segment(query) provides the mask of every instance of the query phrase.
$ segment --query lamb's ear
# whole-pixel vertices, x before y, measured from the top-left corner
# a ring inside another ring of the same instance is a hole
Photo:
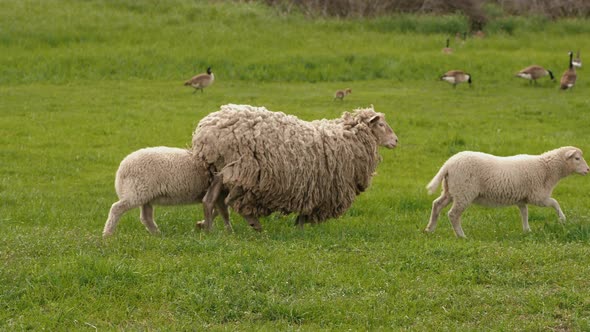
[[[369,120],[369,124],[373,124],[380,120],[381,118],[381,116],[380,115],[376,115],[372,117]]]
[[[576,154],[577,150],[572,149],[572,150],[567,151],[565,155],[567,160],[571,158]]]

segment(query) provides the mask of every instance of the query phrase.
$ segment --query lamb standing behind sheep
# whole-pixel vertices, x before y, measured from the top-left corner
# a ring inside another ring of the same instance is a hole
[[[155,234],[159,233],[159,229],[153,218],[153,205],[166,205],[195,204],[199,203],[206,193],[211,182],[211,175],[206,164],[191,157],[189,150],[185,149],[165,147],[164,146],[141,149],[130,154],[122,160],[116,175],[115,187],[119,200],[112,205],[103,232],[103,238],[112,235],[121,216],[128,210],[141,206],[140,219],[150,233]],[[227,229],[232,230],[227,207],[217,205],[217,211],[222,215]],[[197,227],[201,227],[202,223],[197,223]]]
[[[456,236],[464,238],[460,217],[463,211],[472,203],[488,206],[500,206],[515,205],[519,207],[524,231],[530,231],[527,204],[553,207],[562,221],[566,219],[557,201],[551,197],[552,192],[559,180],[573,173],[587,174],[590,169],[582,156],[582,151],[574,147],[563,147],[538,155],[520,155],[508,157],[500,157],[478,152],[465,151],[458,153],[445,162],[439,171],[427,186],[429,193],[433,193],[442,182],[443,186],[442,195],[433,201],[430,220],[425,231],[434,232],[438,217],[442,209],[452,201],[453,205],[448,214]]]
[[[220,111],[212,113],[200,121],[193,135],[193,155],[209,164],[218,174],[204,200],[206,228],[212,225],[207,213],[221,190],[226,190],[225,202],[241,215],[257,230],[261,229],[258,218],[276,212],[287,213],[298,213],[297,224],[301,226],[307,222],[319,222],[339,216],[349,208],[356,196],[367,188],[379,161],[378,145],[393,149],[397,144],[397,137],[386,121],[383,114],[375,112],[372,108],[356,110],[352,113],[345,112],[340,119],[307,122],[283,113],[269,111],[262,107],[229,104],[222,106]]]

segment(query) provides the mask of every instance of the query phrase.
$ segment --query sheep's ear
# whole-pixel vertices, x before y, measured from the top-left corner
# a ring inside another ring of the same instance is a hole
[[[369,120],[369,124],[373,124],[380,120],[381,118],[381,116],[380,115],[376,115],[372,117]]]
[[[574,149],[567,151],[565,155],[567,160],[571,158],[576,154],[577,150],[572,150]]]

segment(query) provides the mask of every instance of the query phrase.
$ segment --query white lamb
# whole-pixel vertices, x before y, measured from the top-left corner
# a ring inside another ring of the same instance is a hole
[[[466,151],[458,153],[447,160],[436,175],[427,186],[427,190],[431,194],[443,183],[442,195],[433,201],[430,220],[425,231],[434,232],[440,211],[453,200],[453,205],[448,214],[456,236],[464,238],[460,217],[463,211],[472,203],[488,206],[502,206],[515,205],[519,206],[524,232],[530,231],[527,204],[553,207],[556,211],[560,220],[564,221],[565,217],[557,201],[551,197],[552,192],[559,180],[573,173],[586,175],[590,170],[582,155],[582,151],[575,147],[562,147],[536,156],[530,155],[521,155],[506,157],[499,157],[483,153]]]
[[[208,165],[191,156],[190,150],[166,147],[165,146],[141,149],[130,154],[123,159],[116,174],[115,187],[119,200],[112,205],[103,232],[103,238],[112,235],[121,216],[129,210],[141,206],[140,219],[150,233],[155,234],[159,233],[158,227],[154,221],[152,205],[175,205],[200,203],[207,191],[212,177],[208,169]],[[232,230],[227,207],[221,200],[215,211],[222,215],[227,229]],[[199,222],[196,226],[201,227],[203,223]]]

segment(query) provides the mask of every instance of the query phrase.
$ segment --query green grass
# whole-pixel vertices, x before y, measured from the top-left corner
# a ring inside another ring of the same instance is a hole
[[[456,240],[445,214],[434,234],[423,235],[434,196],[428,196],[424,187],[447,157],[461,150],[478,150],[500,155],[537,154],[562,145],[575,145],[589,152],[589,87],[584,68],[579,71],[579,82],[573,91],[559,92],[557,84],[542,80],[536,88],[511,76],[532,62],[551,68],[558,77],[565,70],[568,50],[581,46],[590,27],[587,21],[545,23],[544,31],[515,29],[512,35],[500,32],[481,40],[471,38],[450,57],[440,54],[447,34],[403,33],[385,18],[370,20],[309,20],[297,15],[282,16],[260,5],[173,1],[15,1],[0,1],[0,312],[0,330],[245,330],[590,330],[589,257],[590,225],[588,179],[576,175],[563,180],[553,192],[569,220],[561,225],[551,208],[530,207],[531,234],[522,234],[518,208],[490,209],[474,206],[465,211],[463,227],[469,239]],[[110,206],[116,199],[112,182],[121,158],[138,148],[161,145],[184,147],[190,145],[191,134],[199,120],[225,103],[246,103],[296,115],[307,120],[337,117],[344,111],[372,104],[385,115],[401,141],[397,150],[382,150],[383,159],[371,186],[342,218],[300,230],[292,226],[294,217],[275,215],[262,219],[263,234],[254,233],[238,215],[232,214],[235,232],[227,235],[219,221],[209,235],[193,230],[194,222],[204,217],[200,206],[157,207],[155,217],[164,235],[151,237],[140,223],[137,209],[124,216],[113,239],[102,240],[101,233]],[[202,94],[182,86],[183,81],[208,66],[212,66],[218,80]],[[474,75],[474,86],[453,88],[437,79],[445,70],[465,69]],[[342,102],[331,101],[334,90],[350,86],[354,91]],[[421,24],[455,25],[459,18],[426,18]],[[524,20],[517,27],[542,23]]]

